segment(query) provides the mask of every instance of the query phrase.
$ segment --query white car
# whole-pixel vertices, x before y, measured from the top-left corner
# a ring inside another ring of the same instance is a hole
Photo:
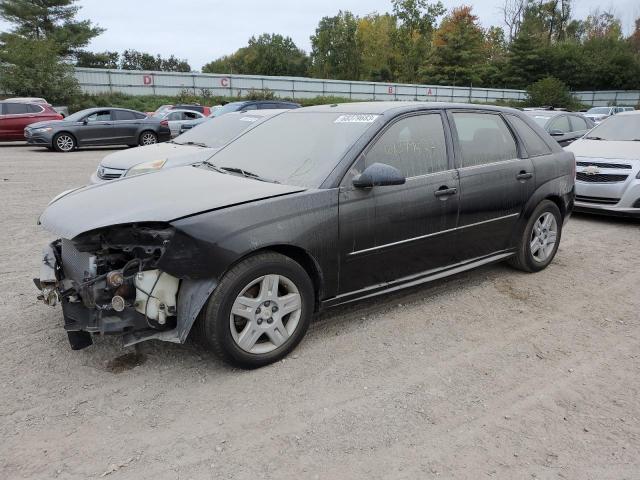
[[[220,149],[245,131],[258,125],[286,111],[273,109],[233,113],[206,122],[190,130],[172,141],[120,151],[107,155],[102,161],[90,179],[90,183],[95,184],[155,171],[160,169],[200,163],[209,159]]]
[[[612,116],[624,111],[624,107],[611,106],[613,107],[594,107],[589,110],[583,115],[590,119],[596,124],[598,124],[604,120]]]
[[[180,134],[181,127],[184,123],[199,119],[206,118],[206,116],[199,112],[191,110],[181,109],[175,109],[173,110],[169,110],[164,113],[161,118],[168,121],[171,132],[171,137],[174,138]]]
[[[612,215],[640,217],[640,111],[619,113],[597,126],[582,138],[569,145],[566,150],[573,152],[576,158],[576,187],[575,210]]]

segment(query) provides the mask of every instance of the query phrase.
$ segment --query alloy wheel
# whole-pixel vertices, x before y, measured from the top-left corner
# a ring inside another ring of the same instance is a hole
[[[253,354],[263,354],[271,352],[286,343],[299,325],[302,312],[302,298],[296,285],[288,278],[281,275],[271,274],[257,278],[249,283],[236,298],[233,304],[230,315],[230,328],[233,339],[239,348]]]
[[[73,149],[75,144],[74,140],[71,136],[67,135],[61,135],[56,138],[56,145],[59,150],[64,152],[68,152]]]
[[[532,230],[530,242],[530,249],[532,257],[538,262],[545,262],[553,253],[557,238],[558,226],[555,216],[549,212],[544,212],[536,221]]]
[[[142,145],[151,145],[157,143],[157,139],[155,135],[151,132],[147,132],[142,135],[141,140]]]

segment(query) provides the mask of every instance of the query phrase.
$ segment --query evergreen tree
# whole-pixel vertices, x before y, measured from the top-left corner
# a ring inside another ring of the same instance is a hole
[[[25,39],[40,40],[50,40],[55,46],[60,55],[65,56],[73,55],[88,44],[90,40],[103,32],[102,28],[95,26],[88,20],[79,21],[75,18],[80,8],[76,4],[78,0],[1,0],[0,5],[0,17],[14,25],[13,31],[0,35],[0,41],[5,41],[10,36],[15,35]]]
[[[483,30],[478,23],[478,17],[472,14],[472,7],[464,6],[454,9],[449,16],[444,18],[440,26],[435,32],[433,40],[433,50],[428,67],[423,70],[423,79],[425,83],[431,83],[451,85],[477,85],[480,81],[480,69],[485,60],[485,43]]]

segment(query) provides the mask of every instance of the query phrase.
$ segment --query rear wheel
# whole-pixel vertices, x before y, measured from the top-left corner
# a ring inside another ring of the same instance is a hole
[[[76,148],[76,141],[74,137],[70,134],[64,132],[56,135],[53,139],[53,147],[56,151],[61,152],[70,152]]]
[[[139,140],[139,145],[143,146],[148,145],[156,144],[158,140],[157,136],[154,132],[150,131],[145,131],[141,133]]]
[[[305,270],[296,262],[285,256],[270,252],[249,257],[231,269],[221,280],[198,319],[197,331],[203,343],[228,363],[244,368],[255,368],[267,365],[281,359],[297,346],[305,334],[312,316],[314,302],[313,285]]]
[[[562,217],[559,209],[555,203],[549,200],[544,200],[538,206],[533,213],[523,233],[517,253],[510,261],[511,265],[521,270],[529,272],[537,272],[547,267],[555,257],[561,237],[562,225]]]

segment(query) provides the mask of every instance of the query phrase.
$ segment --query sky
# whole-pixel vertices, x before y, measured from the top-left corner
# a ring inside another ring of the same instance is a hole
[[[298,46],[308,52],[310,48],[310,38],[322,16],[333,16],[340,10],[348,10],[357,15],[365,15],[376,11],[380,13],[391,11],[391,0],[191,0],[184,2],[173,0],[80,0],[78,4],[82,7],[78,18],[89,19],[106,29],[105,33],[93,40],[87,49],[94,51],[121,51],[130,48],[164,56],[175,55],[179,58],[187,59],[194,70],[198,70],[206,63],[225,54],[231,53],[245,45],[251,36],[263,33],[278,33],[291,37]],[[636,0],[574,0],[574,17],[585,18],[594,8],[613,10],[622,20],[625,33],[632,31],[635,18],[640,17],[640,2]],[[471,4],[484,27],[503,24],[500,10],[503,0],[443,0],[445,7],[450,8],[464,4]],[[0,31],[8,30],[9,26],[0,20]]]

